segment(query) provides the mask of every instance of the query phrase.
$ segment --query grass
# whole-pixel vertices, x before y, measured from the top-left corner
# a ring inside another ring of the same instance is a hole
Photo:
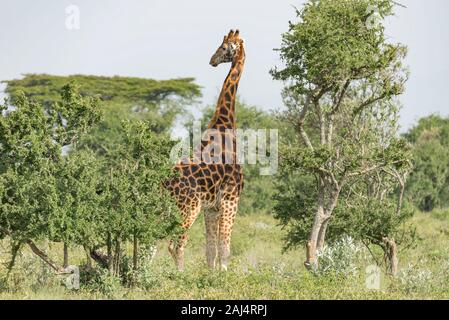
[[[283,232],[270,215],[253,215],[241,216],[237,218],[232,240],[232,258],[228,272],[212,272],[207,269],[205,263],[205,254],[204,223],[202,218],[198,219],[190,233],[191,237],[186,252],[186,267],[183,273],[177,272],[166,248],[166,243],[160,243],[154,260],[140,271],[140,287],[125,288],[114,278],[104,275],[99,275],[97,281],[84,285],[78,290],[69,290],[62,286],[60,276],[56,276],[34,256],[26,250],[20,256],[8,283],[0,283],[0,299],[449,299],[449,211],[439,210],[430,213],[417,213],[411,222],[417,229],[419,239],[414,247],[400,252],[400,270],[398,279],[392,279],[382,274],[381,290],[368,290],[365,285],[365,266],[372,264],[371,259],[365,256],[357,260],[358,272],[352,275],[343,275],[329,274],[318,276],[306,271],[303,266],[304,254],[302,250],[282,252],[282,240]],[[76,248],[71,248],[71,264],[80,264],[84,263],[84,253]],[[62,249],[59,244],[43,244],[55,259],[60,259]],[[7,261],[8,244],[4,241],[1,245],[0,257],[1,261],[0,274],[4,274],[3,266]]]

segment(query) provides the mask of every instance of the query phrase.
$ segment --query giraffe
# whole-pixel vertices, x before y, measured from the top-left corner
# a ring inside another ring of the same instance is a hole
[[[222,63],[231,63],[231,68],[225,80],[219,97],[214,115],[208,126],[208,130],[215,132],[216,136],[208,138],[203,138],[201,144],[194,147],[193,158],[185,158],[173,168],[180,174],[165,183],[165,187],[169,190],[176,201],[182,215],[182,225],[183,233],[178,239],[170,241],[169,251],[173,258],[178,269],[183,271],[184,265],[184,249],[187,243],[188,231],[200,213],[204,211],[206,234],[206,258],[208,267],[212,269],[216,268],[218,256],[220,270],[226,271],[230,255],[230,240],[239,200],[243,187],[243,174],[241,166],[236,162],[236,142],[235,131],[236,127],[235,106],[235,98],[240,78],[243,70],[245,59],[244,43],[239,34],[239,30],[231,30],[224,38],[221,44],[210,60],[210,65],[215,67]]]

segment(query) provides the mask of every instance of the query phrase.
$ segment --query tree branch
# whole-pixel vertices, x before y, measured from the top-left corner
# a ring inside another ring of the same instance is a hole
[[[32,240],[27,240],[26,242],[34,253],[38,256],[45,262],[53,269],[55,270],[57,274],[70,274],[73,272],[67,269],[57,265],[47,254],[38,248]]]
[[[338,111],[343,99],[346,92],[351,82],[351,81],[349,78],[345,83],[337,96],[339,98],[335,99],[334,100],[334,105],[331,111],[331,113],[332,115],[336,113]]]
[[[37,255],[45,262],[54,270],[55,270],[57,274],[70,274],[73,272],[72,271],[57,265],[54,261],[50,258],[41,250],[37,247],[33,241],[29,239],[25,241],[29,246],[33,252]],[[6,235],[11,236],[11,232],[8,230],[2,227],[0,227],[0,232],[1,232]]]
[[[372,97],[366,100],[359,105],[359,107],[354,110],[354,114],[356,114],[362,111],[365,107],[370,105],[380,100],[384,99],[387,95],[387,93],[385,92],[380,95],[376,97]]]
[[[298,123],[297,124],[300,134],[304,142],[310,150],[314,150],[313,146],[305,130],[304,129],[304,123],[310,104],[310,99],[309,95],[306,99],[305,105],[301,111]]]
[[[334,173],[327,169],[321,167],[317,169],[319,171],[329,176],[329,177],[337,189],[340,189],[340,185],[338,181],[336,179]]]
[[[316,109],[319,117],[320,135],[320,142],[322,145],[326,144],[325,121],[324,112],[323,114],[321,106],[318,103],[314,103]]]
[[[334,105],[329,115],[327,140],[327,144],[330,146],[332,145],[332,141],[334,120],[334,116],[339,109],[341,104],[343,100],[343,98],[352,80],[348,79],[345,83],[340,91],[340,92],[337,99],[334,99]]]
[[[363,239],[361,241],[364,246],[366,247],[369,252],[371,256],[375,261],[377,266],[381,266],[381,262],[377,259],[376,255],[374,254],[369,246],[368,242],[367,244]]]
[[[399,215],[402,208],[403,198],[405,190],[405,173],[402,177],[396,169],[391,169],[391,171],[387,169],[384,169],[383,171],[397,179],[398,182],[400,186],[400,188],[397,203],[397,205],[396,214]]]
[[[106,268],[108,267],[108,257],[107,255],[96,250],[89,250],[90,257],[100,265],[101,267]]]

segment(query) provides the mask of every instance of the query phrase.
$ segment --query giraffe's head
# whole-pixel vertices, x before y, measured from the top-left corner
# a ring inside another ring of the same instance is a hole
[[[222,63],[233,62],[235,58],[243,47],[243,39],[240,38],[239,34],[239,30],[231,30],[226,36],[225,34],[223,41],[214,54],[211,58],[210,65],[215,67]]]

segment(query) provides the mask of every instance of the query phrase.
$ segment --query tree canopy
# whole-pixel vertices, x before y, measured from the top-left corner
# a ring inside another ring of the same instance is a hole
[[[113,77],[86,75],[59,76],[44,74],[27,74],[21,79],[4,81],[7,85],[6,92],[10,97],[14,97],[18,95],[22,92],[28,97],[33,98],[33,100],[44,104],[51,103],[59,98],[59,94],[60,88],[69,82],[75,82],[82,85],[79,92],[82,96],[98,96],[102,101],[117,102],[128,104],[132,103],[134,104],[143,103],[158,104],[170,99],[185,99],[184,103],[201,95],[200,87],[194,83],[195,78],[183,78],[157,81],[159,80],[130,77],[113,76]]]

